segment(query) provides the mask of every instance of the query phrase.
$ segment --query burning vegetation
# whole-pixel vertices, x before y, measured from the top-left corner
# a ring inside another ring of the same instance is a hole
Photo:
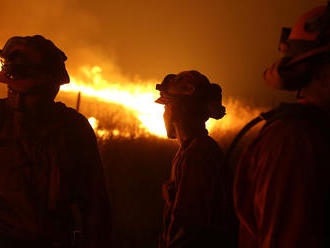
[[[89,118],[89,121],[99,139],[130,138],[134,138],[154,136],[161,138],[166,138],[166,132],[162,116],[164,111],[164,107],[153,102],[159,94],[155,89],[156,80],[145,82],[138,80],[132,81],[122,76],[111,79],[105,79],[102,74],[102,69],[97,66],[92,67],[81,67],[82,78],[71,77],[71,83],[62,86],[58,99],[73,107],[76,107],[76,102],[79,92],[81,92],[81,104],[80,111]],[[212,119],[207,122],[207,127],[210,133],[219,140],[229,136],[233,136],[246,123],[255,116],[256,116],[264,109],[253,108],[242,104],[237,100],[230,98],[223,102],[227,109],[227,114],[222,120],[218,121]]]

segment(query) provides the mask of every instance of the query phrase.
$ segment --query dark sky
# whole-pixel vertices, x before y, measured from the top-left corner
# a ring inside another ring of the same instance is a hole
[[[165,74],[190,69],[196,69],[208,76],[210,80],[222,84],[224,95],[259,104],[275,104],[283,94],[267,88],[261,77],[265,67],[278,57],[277,46],[282,26],[292,26],[298,17],[304,12],[315,6],[325,4],[327,0],[241,0],[237,1],[231,0],[170,0],[110,1],[102,0],[20,1],[7,1],[1,0],[1,24],[0,42],[2,47],[8,38],[14,35],[22,35],[41,34],[55,42],[68,56],[67,66],[70,74],[75,75],[79,66],[90,65],[101,65],[106,73],[112,73],[106,65],[112,64],[119,68],[124,75],[132,78],[136,76],[146,80],[152,79],[161,80]]]

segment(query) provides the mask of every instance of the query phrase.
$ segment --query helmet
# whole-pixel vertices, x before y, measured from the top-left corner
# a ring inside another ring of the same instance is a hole
[[[154,102],[161,104],[166,104],[178,102],[179,103],[186,103],[190,104],[194,103],[205,106],[205,110],[209,117],[216,119],[221,119],[225,114],[225,108],[222,104],[222,90],[220,86],[216,84],[211,84],[206,76],[202,74],[197,71],[184,71],[176,75],[174,74],[169,74],[163,79],[162,83],[156,85],[156,89],[160,91],[160,97]]]
[[[64,64],[67,58],[63,52],[59,49],[50,41],[39,35],[34,36],[20,37],[13,37],[8,40],[2,50],[0,50],[0,57],[2,61],[2,66],[0,74],[0,82],[6,83],[11,87],[18,90],[26,90],[30,88],[44,84],[51,83],[55,85],[59,85],[69,83],[70,80]]]
[[[280,43],[279,49],[284,56],[264,72],[264,80],[274,88],[289,90],[297,90],[305,86],[309,82],[312,77],[310,67],[313,63],[317,62],[318,58],[328,57],[330,50],[330,5],[328,2],[328,6],[322,6],[315,8],[301,16],[293,28],[283,28]]]

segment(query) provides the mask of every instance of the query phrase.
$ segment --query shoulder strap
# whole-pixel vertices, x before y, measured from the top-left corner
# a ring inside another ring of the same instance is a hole
[[[237,146],[242,139],[247,133],[250,130],[255,126],[262,121],[266,121],[264,128],[272,123],[277,120],[282,119],[300,119],[313,120],[313,123],[320,128],[324,134],[326,134],[330,141],[330,133],[327,127],[327,123],[330,123],[330,122],[324,115],[317,107],[310,106],[294,103],[281,103],[278,107],[267,112],[264,112],[244,126],[234,139],[226,153],[226,162],[229,162],[232,155]]]
[[[283,105],[280,105],[280,106],[267,112],[263,112],[257,117],[252,120],[242,128],[238,134],[235,137],[226,153],[225,157],[225,161],[226,163],[230,161],[230,156],[231,158],[232,154],[244,136],[254,127],[259,123],[262,121],[266,121],[267,123],[271,122],[277,118],[275,117],[280,115],[280,114],[283,110]]]
[[[260,113],[260,115],[252,120],[242,128],[240,132],[236,135],[229,147],[229,148],[226,153],[225,160],[226,163],[229,163],[231,157],[233,153],[244,136],[254,127],[262,121],[266,121],[266,125],[268,125],[274,121],[283,117],[283,116],[290,115],[294,112],[290,110],[296,109],[298,104],[282,103],[277,107],[269,111]]]

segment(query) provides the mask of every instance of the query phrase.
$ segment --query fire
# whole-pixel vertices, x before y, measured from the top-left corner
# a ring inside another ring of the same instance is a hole
[[[2,58],[0,58],[0,71],[2,71],[2,68],[4,63],[4,59]]]
[[[209,120],[206,124],[207,129],[212,133],[223,132],[238,132],[246,124],[255,117],[256,117],[262,112],[266,109],[259,108],[255,108],[247,106],[242,105],[241,101],[231,99],[223,104],[226,106],[227,114],[219,121],[212,119]]]
[[[133,82],[121,76],[112,81],[104,79],[102,75],[102,69],[97,66],[91,68],[83,67],[82,72],[89,83],[74,77],[71,78],[71,83],[61,87],[61,91],[68,92],[81,92],[83,96],[95,97],[104,102],[120,104],[133,113],[136,118],[140,121],[139,130],[139,134],[135,134],[135,137],[141,134],[152,134],[161,137],[166,137],[166,131],[163,119],[164,107],[153,102],[159,96],[159,92],[155,90],[156,81],[144,82],[137,80]],[[207,122],[207,127],[211,134],[214,133],[238,132],[248,121],[262,112],[262,109],[254,109],[243,105],[238,101],[232,99],[224,103],[228,113],[222,120],[218,121],[212,119]],[[100,122],[94,117],[90,117],[89,121],[99,138],[105,139],[118,136],[123,137],[131,137],[131,133],[116,128],[112,130],[108,130],[100,126]]]
[[[88,120],[92,128],[95,129],[98,127],[98,120],[95,119],[97,118],[92,117],[91,116]]]
[[[91,126],[94,130],[97,136],[103,139],[107,139],[110,135],[110,132],[108,130],[104,129],[99,129],[99,121],[94,117],[90,117],[88,120]]]
[[[117,129],[115,129],[111,131],[99,127],[99,121],[94,117],[89,117],[88,120],[91,126],[94,130],[96,134],[99,138],[104,139],[104,140],[109,138],[113,136],[115,137],[121,135],[125,137],[129,137],[130,135],[127,133],[121,134],[119,130]]]
[[[166,137],[166,130],[163,121],[162,116],[164,108],[160,105],[153,102],[157,98],[158,94],[154,89],[155,83],[150,82],[146,84],[141,82],[133,83],[126,80],[123,82],[110,82],[102,78],[102,68],[95,66],[90,70],[87,68],[81,68],[87,77],[91,80],[92,84],[87,84],[83,81],[72,78],[71,83],[67,85],[63,85],[61,88],[62,91],[81,92],[85,96],[96,97],[104,101],[118,103],[133,111],[136,116],[141,122],[140,129],[145,129],[149,132],[162,137]],[[118,135],[118,131],[114,130],[114,135]]]

